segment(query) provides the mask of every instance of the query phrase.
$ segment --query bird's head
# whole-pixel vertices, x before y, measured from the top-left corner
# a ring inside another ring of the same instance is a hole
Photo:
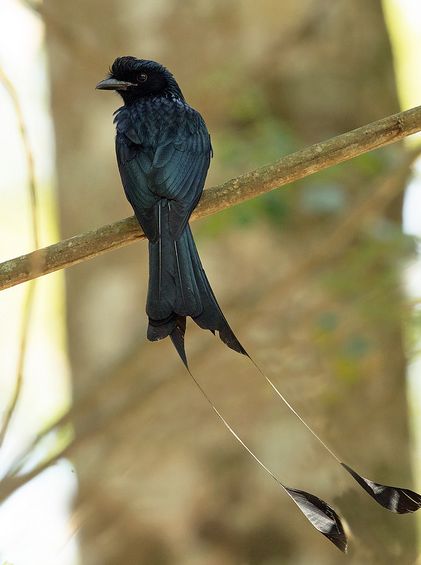
[[[179,87],[172,74],[162,65],[153,61],[139,59],[129,56],[117,58],[111,66],[108,77],[97,84],[96,88],[102,90],[114,90],[118,92],[126,103],[145,97],[158,96],[173,96],[183,99],[183,96]]]

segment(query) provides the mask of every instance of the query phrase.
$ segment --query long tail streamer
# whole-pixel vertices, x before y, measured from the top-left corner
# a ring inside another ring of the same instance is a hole
[[[412,513],[418,510],[421,506],[421,495],[413,491],[408,489],[380,484],[363,477],[340,459],[335,453],[320,437],[293,407],[250,355],[245,353],[258,371],[263,377],[281,400],[309,431],[332,457],[346,470],[367,493],[379,504],[390,511],[399,514]]]
[[[283,484],[280,480],[255,454],[243,441],[219,411],[185,363],[186,368],[197,387],[225,427],[247,452],[258,464],[288,495],[294,502],[310,523],[344,553],[346,553],[348,542],[341,519],[332,507],[324,501],[316,496],[305,491],[291,488]]]
[[[199,390],[225,427],[259,465],[289,496],[312,525],[343,552],[347,552],[348,540],[341,520],[337,513],[326,502],[312,494],[301,490],[291,488],[284,485],[276,475],[268,468],[242,440],[218,410],[190,370],[183,346],[182,351],[175,341],[176,348],[185,367]],[[287,407],[299,420],[337,463],[350,474],[359,485],[380,505],[392,512],[399,514],[413,513],[421,507],[421,495],[409,489],[384,485],[363,477],[348,465],[343,462],[302,417],[289,402],[272,381],[264,372],[253,358],[243,348],[244,353],[267,383]]]

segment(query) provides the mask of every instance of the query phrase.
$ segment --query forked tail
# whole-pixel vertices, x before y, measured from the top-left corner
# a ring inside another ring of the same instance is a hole
[[[184,347],[184,337],[186,325],[186,317],[190,316],[201,328],[220,333],[219,337],[228,347],[242,354],[247,354],[234,334],[225,318],[212,290],[201,263],[189,224],[178,239],[174,239],[170,232],[169,221],[170,203],[164,200],[159,203],[158,220],[160,237],[155,243],[149,243],[149,284],[146,310],[149,318],[148,339],[154,341],[170,336],[183,362],[187,365]]]

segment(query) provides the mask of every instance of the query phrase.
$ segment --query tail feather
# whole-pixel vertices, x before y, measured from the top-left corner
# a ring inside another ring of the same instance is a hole
[[[201,328],[209,330],[213,333],[218,332],[220,338],[228,347],[242,354],[248,355],[230,327],[219,306],[202,266],[191,231],[188,224],[177,241],[172,238],[169,227],[170,204],[164,201],[159,204],[160,236],[156,243],[149,242],[149,285],[146,311],[149,317],[148,340],[155,341],[170,336],[173,343],[183,362],[187,367],[187,360],[184,347],[184,339],[186,324],[186,317],[190,316]]]
[[[235,335],[228,323],[216,299],[200,260],[194,240],[189,226],[187,226],[185,231],[189,242],[190,255],[195,258],[192,262],[196,280],[202,300],[203,311],[197,316],[192,316],[193,319],[201,328],[208,329],[214,333],[218,331],[220,339],[230,348],[242,354],[247,355],[245,350]]]
[[[184,343],[184,339],[186,326],[186,318],[181,316],[178,320],[174,329],[170,335],[171,340],[175,348],[184,364],[187,369],[189,369],[188,364]]]

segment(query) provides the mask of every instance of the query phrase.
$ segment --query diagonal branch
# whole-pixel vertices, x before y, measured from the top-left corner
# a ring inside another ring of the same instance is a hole
[[[204,191],[201,201],[191,218],[195,219],[209,215],[325,169],[404,138],[421,130],[421,106],[385,118],[330,139],[311,146],[284,157],[273,163]],[[133,216],[54,244],[40,250],[10,260],[0,264],[0,290],[31,280],[38,277],[76,264],[101,254],[109,250],[121,247],[145,237]]]

